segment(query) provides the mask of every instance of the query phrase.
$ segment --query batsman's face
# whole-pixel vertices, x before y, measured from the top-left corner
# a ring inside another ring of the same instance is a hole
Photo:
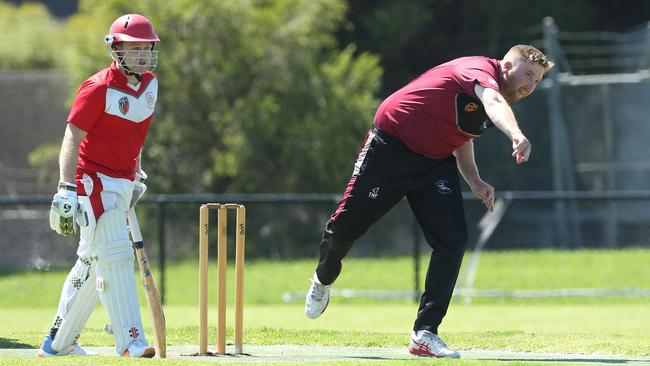
[[[502,95],[508,100],[514,102],[518,102],[534,92],[537,86],[541,81],[544,74],[544,67],[536,63],[531,63],[524,59],[512,62],[507,62],[504,66],[506,71],[503,75],[501,90]]]
[[[120,44],[116,45],[116,53],[119,58],[123,60],[123,65],[133,72],[138,74],[142,74],[148,70],[152,70],[157,64],[157,51],[152,50],[152,42],[123,42]]]

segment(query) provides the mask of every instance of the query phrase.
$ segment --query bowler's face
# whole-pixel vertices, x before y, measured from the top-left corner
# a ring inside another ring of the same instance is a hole
[[[501,92],[504,97],[509,101],[518,102],[533,93],[540,81],[541,81],[544,74],[544,67],[536,63],[531,63],[523,59],[511,63],[509,69],[504,76],[502,81]]]

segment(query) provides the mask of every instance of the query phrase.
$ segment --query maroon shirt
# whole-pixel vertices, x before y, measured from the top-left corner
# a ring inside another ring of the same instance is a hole
[[[384,100],[375,114],[374,124],[377,128],[398,138],[414,152],[435,159],[443,159],[467,141],[480,136],[484,130],[492,125],[487,116],[482,104],[474,92],[475,83],[499,91],[499,61],[481,56],[470,56],[456,59],[432,68]]]

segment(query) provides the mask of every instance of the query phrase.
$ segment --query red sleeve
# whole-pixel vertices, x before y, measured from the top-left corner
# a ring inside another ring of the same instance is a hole
[[[74,101],[70,112],[67,121],[84,131],[88,133],[94,124],[105,110],[106,96],[106,85],[97,80],[89,79],[84,82],[80,87]]]
[[[477,83],[486,88],[490,88],[500,92],[497,80],[498,76],[496,75],[497,70],[491,63],[486,60],[475,60],[472,62],[461,64],[454,68],[453,76],[465,94],[475,97],[474,86]]]

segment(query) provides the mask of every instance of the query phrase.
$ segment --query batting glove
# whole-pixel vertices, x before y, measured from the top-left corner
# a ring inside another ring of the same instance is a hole
[[[50,228],[60,234],[65,236],[76,233],[75,218],[78,205],[78,201],[75,184],[59,182],[58,191],[53,197],[49,216]]]

